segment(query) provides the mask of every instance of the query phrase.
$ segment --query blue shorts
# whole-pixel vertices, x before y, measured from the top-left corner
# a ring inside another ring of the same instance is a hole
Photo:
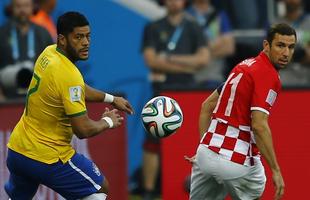
[[[30,200],[35,194],[40,184],[42,184],[54,190],[68,200],[79,199],[97,192],[101,187],[104,177],[95,164],[95,163],[82,155],[77,153],[66,163],[59,161],[57,163],[49,164],[43,163],[29,158],[23,155],[9,149],[8,151],[7,166],[10,172],[10,176],[9,179],[5,185],[5,190],[12,200]]]

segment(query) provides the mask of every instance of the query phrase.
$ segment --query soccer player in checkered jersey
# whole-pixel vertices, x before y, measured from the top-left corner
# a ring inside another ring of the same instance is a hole
[[[5,185],[5,191],[12,200],[24,200],[32,199],[41,183],[52,189],[68,200],[106,200],[108,192],[108,180],[98,168],[94,162],[74,150],[71,144],[73,133],[81,139],[95,136],[108,129],[119,127],[124,120],[115,109],[111,110],[106,109],[100,120],[94,121],[88,117],[85,101],[90,101],[111,103],[117,109],[132,114],[133,110],[128,101],[121,97],[114,96],[95,89],[85,84],[82,76],[75,64],[76,61],[88,59],[90,42],[90,28],[89,23],[85,16],[77,12],[67,12],[59,17],[57,23],[57,44],[49,46],[41,53],[36,62],[32,79],[28,91],[24,113],[11,134],[8,145],[7,165],[11,175]]]
[[[193,163],[191,179],[191,183],[190,200],[223,200],[228,194],[235,200],[250,200],[259,199],[264,191],[266,180],[265,173],[260,158],[260,153],[264,156],[273,174],[272,178],[275,186],[275,199],[280,199],[284,193],[284,183],[274,149],[272,140],[271,131],[268,124],[268,117],[270,113],[281,87],[278,71],[286,66],[290,61],[292,57],[297,39],[295,30],[286,24],[275,24],[268,30],[266,39],[263,42],[263,49],[257,57],[247,59],[238,64],[231,72],[225,83],[210,95],[204,102],[202,106],[199,122],[199,127],[202,137],[195,156],[191,158],[185,157]]]

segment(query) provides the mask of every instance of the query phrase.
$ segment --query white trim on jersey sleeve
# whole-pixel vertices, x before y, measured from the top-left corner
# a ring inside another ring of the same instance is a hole
[[[270,114],[269,111],[266,110],[266,109],[259,107],[251,107],[250,109],[251,111],[255,110],[263,112],[267,114],[268,116]]]

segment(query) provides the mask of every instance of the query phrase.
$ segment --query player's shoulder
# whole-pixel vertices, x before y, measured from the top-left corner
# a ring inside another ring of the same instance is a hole
[[[262,55],[260,53],[259,55],[255,57],[251,57],[244,60],[240,62],[237,66],[238,66],[245,69],[247,71],[251,72],[255,72],[264,71],[269,63],[266,62],[266,60],[262,59]]]
[[[55,45],[50,45],[45,48],[38,58],[36,63],[44,70],[45,70],[49,69],[53,67],[54,68],[61,65],[61,61],[58,54],[57,55],[56,45],[54,44]]]
[[[62,54],[60,49],[59,48],[58,50],[56,45],[51,45],[47,47],[46,47],[37,60],[36,65],[38,67],[42,69],[46,73],[51,75],[55,78],[57,79],[63,77],[71,77],[69,76],[76,73],[75,65],[68,59]]]
[[[266,72],[261,66],[262,64],[260,60],[255,57],[251,57],[253,58],[248,58],[242,61],[236,65],[232,71],[234,73],[242,73],[244,77],[245,76],[248,77],[251,79],[257,79],[254,77],[260,77],[267,73]]]
[[[248,58],[244,60],[243,60],[239,63],[238,63],[234,69],[234,71],[243,71],[244,73],[249,72],[255,70],[256,67],[258,63],[256,62],[259,62],[255,59],[257,58],[251,57],[253,58]]]
[[[256,57],[247,59],[241,62],[239,67],[241,72],[245,74],[252,80],[256,82],[265,82],[272,83],[279,82],[279,76],[277,72],[270,62],[264,58],[262,58],[259,56]]]

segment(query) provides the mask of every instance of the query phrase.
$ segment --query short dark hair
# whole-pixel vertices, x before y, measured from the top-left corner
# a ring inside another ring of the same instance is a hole
[[[71,12],[67,12],[60,16],[57,21],[57,34],[67,35],[68,34],[74,31],[72,30],[77,27],[85,26],[89,25],[89,23],[85,16],[78,12],[69,11]]]
[[[283,23],[279,23],[271,26],[267,32],[266,40],[268,41],[270,45],[271,45],[274,38],[277,33],[281,35],[286,35],[291,36],[289,35],[294,35],[296,40],[297,40],[297,37],[295,29],[288,25],[289,24]]]

